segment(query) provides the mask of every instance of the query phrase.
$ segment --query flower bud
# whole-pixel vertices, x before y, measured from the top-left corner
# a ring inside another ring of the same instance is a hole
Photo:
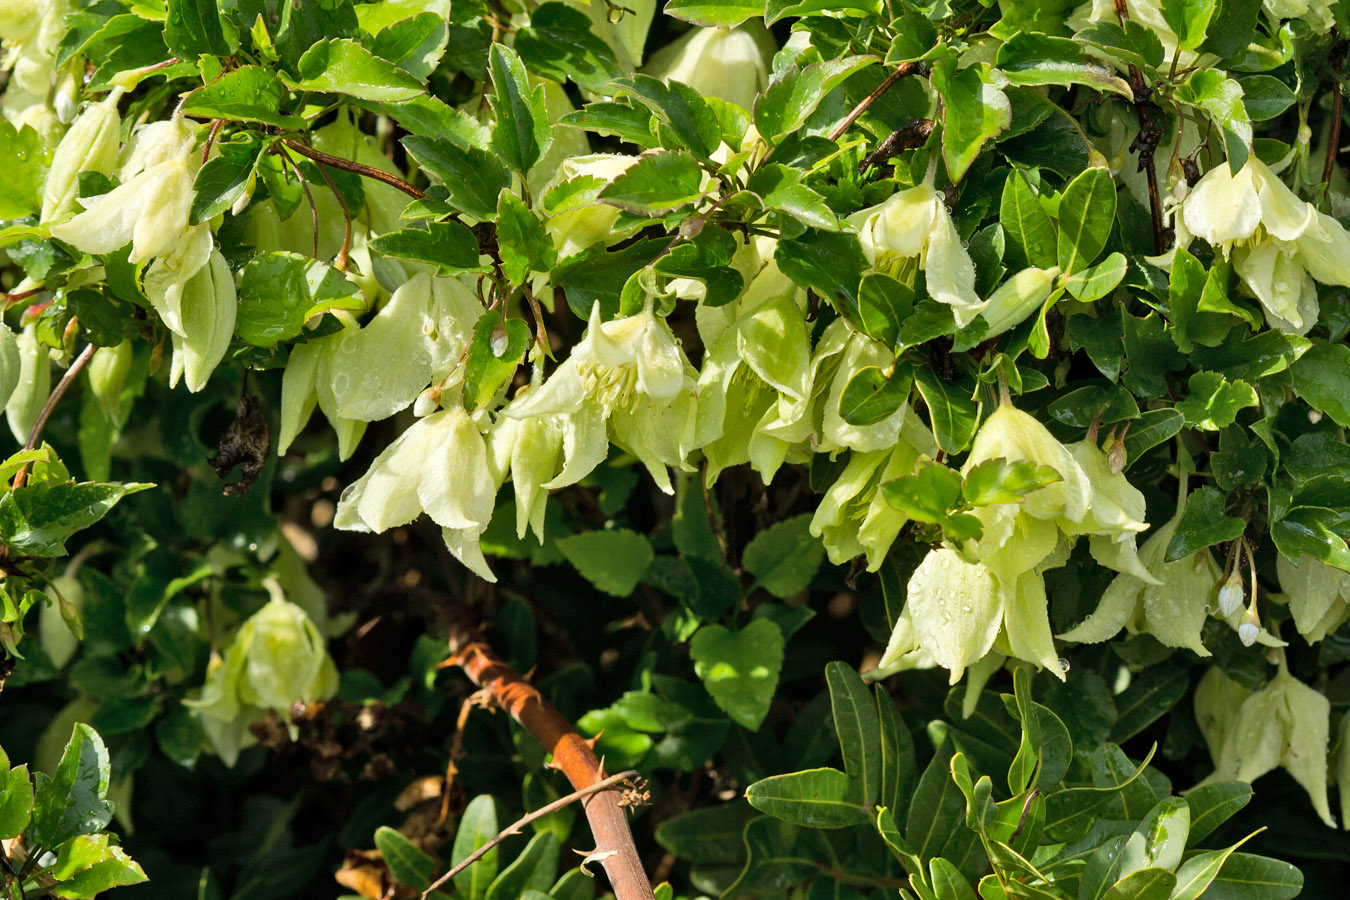
[[[126,340],[114,347],[101,347],[96,350],[88,365],[88,373],[90,389],[107,419],[116,422],[121,412],[120,395],[126,383],[134,356],[134,352],[130,340]]]
[[[114,90],[104,101],[90,106],[76,119],[55,150],[44,188],[41,221],[45,223],[61,218],[74,209],[80,173],[94,171],[110,177],[117,167],[121,122],[117,107],[122,91]]]
[[[17,382],[9,397],[6,412],[11,431],[20,445],[25,442],[48,396],[50,388],[49,348],[36,340],[36,324],[29,324],[16,338],[20,364]]]
[[[170,382],[175,382],[179,374],[184,375],[189,391],[196,392],[201,390],[227,350],[232,337],[238,304],[233,275],[220,250],[212,250],[207,266],[201,267],[185,285],[181,305],[182,340],[175,340],[173,371]]]
[[[1239,609],[1245,599],[1245,592],[1239,573],[1234,571],[1227,578],[1218,591],[1218,602],[1220,614],[1225,617],[1230,616]]]
[[[21,377],[22,360],[16,334],[0,322],[0,405],[6,405],[17,386]]]
[[[1261,630],[1260,622],[1254,602],[1248,608],[1239,626],[1238,631],[1239,638],[1245,647],[1252,647],[1256,642]]]
[[[771,60],[777,48],[766,29],[756,21],[748,21],[743,25],[733,28],[694,28],[683,37],[654,54],[645,70],[654,77],[683,82],[705,96],[712,96],[737,105],[746,111],[752,110],[756,96],[769,84]]]

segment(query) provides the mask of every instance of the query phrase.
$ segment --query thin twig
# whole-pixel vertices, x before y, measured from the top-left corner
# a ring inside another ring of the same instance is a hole
[[[869,107],[902,78],[921,70],[921,62],[907,62],[901,64],[893,71],[875,89],[859,102],[845,118],[828,133],[829,140],[837,140]]]
[[[44,287],[38,287],[26,291],[11,293],[0,292],[0,311],[12,304],[36,295],[47,289]]]
[[[78,376],[97,348],[90,342],[73,361],[47,399],[31,429],[23,449],[29,451],[35,449],[43,429],[55,407],[71,384]],[[13,490],[25,486],[30,464],[25,464],[17,472],[13,481]]]
[[[1339,76],[1343,66],[1346,47],[1345,41],[1339,41],[1333,46],[1331,62],[1332,69],[1335,76],[1332,81],[1332,94],[1331,127],[1321,180],[1325,184],[1329,185],[1335,166],[1342,122],[1343,96]]]
[[[280,156],[284,164],[290,165],[291,169],[295,174],[306,196],[311,212],[313,235],[313,258],[317,260],[319,256],[319,227],[317,209],[308,183],[297,165],[285,154],[281,152]]]
[[[427,900],[430,894],[476,861],[508,837],[518,833],[523,827],[576,801],[619,784],[638,775],[637,770],[629,770],[609,777],[551,802],[525,815],[462,860],[429,886],[421,895],[422,900]]]
[[[299,154],[317,162],[383,182],[396,188],[415,199],[425,199],[426,194],[402,179],[380,169],[324,153],[294,140],[286,139],[282,143]]]
[[[343,196],[322,165],[315,165],[317,169],[337,201],[343,212],[345,229],[343,241],[333,267],[340,271],[346,271],[352,236],[352,214]]]
[[[212,147],[219,133],[225,122],[223,118],[217,118],[212,122],[202,154],[202,164],[205,165],[208,161]]]

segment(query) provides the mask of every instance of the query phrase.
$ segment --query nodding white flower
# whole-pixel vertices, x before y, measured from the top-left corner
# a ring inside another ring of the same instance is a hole
[[[747,111],[752,110],[756,96],[769,85],[771,63],[777,47],[765,27],[755,19],[733,28],[693,28],[684,36],[655,53],[646,68],[646,72],[654,77],[683,82],[704,96],[712,96],[737,105]]]
[[[856,225],[864,253],[870,264],[882,270],[903,268],[907,261],[916,259],[923,270],[929,295],[952,308],[958,326],[965,327],[987,304],[976,295],[974,265],[956,230],[941,194],[931,184],[925,183],[896,193],[881,204],[853,215],[848,220]]]
[[[1050,627],[1043,577],[1038,571],[1027,571],[1011,580],[1000,578],[983,564],[967,562],[956,549],[943,548],[930,551],[915,571],[908,584],[905,604],[878,667],[884,673],[931,663],[949,669],[951,685],[958,682],[966,670],[996,650],[1001,655],[1019,658],[1047,669],[1064,681],[1066,668],[1060,664]]]
[[[1278,19],[1302,19],[1312,31],[1318,34],[1326,34],[1334,25],[1333,0],[1264,0],[1263,5],[1268,14]]]
[[[1281,587],[1298,631],[1310,644],[1320,641],[1350,618],[1350,573],[1323,563],[1304,553],[1295,564],[1282,554],[1277,557],[1277,571]]]
[[[459,560],[487,581],[496,581],[478,546],[478,540],[490,521],[497,491],[505,476],[499,467],[490,466],[488,446],[474,421],[461,407],[455,406],[417,420],[375,459],[367,473],[343,492],[334,517],[334,526],[344,530],[380,532],[409,523],[424,512],[441,527],[448,546]]]
[[[7,351],[9,376],[14,382],[6,404],[6,415],[12,434],[21,446],[26,440],[49,394],[51,377],[48,346],[36,339],[36,324],[29,324],[13,339],[18,359],[17,378],[13,372],[13,354]]]
[[[560,259],[576,254],[597,243],[619,239],[626,232],[615,232],[613,227],[621,211],[617,207],[601,202],[592,195],[591,202],[579,205],[570,204],[544,219],[544,225]],[[611,182],[638,161],[638,157],[615,154],[592,154],[563,160],[555,176],[540,194],[542,196],[549,188],[576,178],[593,178],[605,183]]]
[[[180,310],[180,331],[171,331],[173,351],[170,380],[171,387],[183,376],[190,392],[198,392],[204,387],[211,373],[224,357],[232,337],[238,304],[233,275],[222,254],[213,249],[207,265],[201,267],[188,282],[183,292]]]
[[[53,236],[91,254],[110,254],[128,243],[133,244],[129,262],[138,263],[169,254],[182,243],[194,195],[193,183],[198,166],[196,155],[191,150],[193,135],[190,127],[179,122],[157,122],[146,126],[133,142],[129,158],[120,171],[124,182],[105,194],[80,200],[86,209],[67,221],[50,228]]]
[[[1323,694],[1292,677],[1282,657],[1276,675],[1260,691],[1250,692],[1228,678],[1218,666],[1210,668],[1197,687],[1194,699],[1195,717],[1215,765],[1215,771],[1200,784],[1231,780],[1251,782],[1277,767],[1283,767],[1306,790],[1318,815],[1328,827],[1336,827],[1327,799],[1327,758],[1330,732],[1330,703]]]
[[[1132,633],[1149,633],[1166,646],[1187,648],[1202,656],[1212,655],[1201,642],[1201,633],[1208,614],[1210,590],[1221,572],[1209,552],[1203,549],[1177,560],[1166,561],[1166,549],[1180,521],[1181,509],[1176,515],[1148,538],[1139,550],[1137,561],[1147,579],[1132,571],[1121,571],[1104,591],[1095,610],[1078,626],[1060,635],[1060,639],[1082,643],[1097,643],[1110,639],[1123,628]]]
[[[915,473],[921,457],[933,457],[938,449],[931,432],[914,416],[903,416],[900,431],[887,448],[867,451],[853,451],[844,469],[823,496],[809,526],[810,534],[821,538],[831,563],[842,564],[860,555],[866,555],[868,571],[877,571],[908,518],[888,502],[879,487],[883,484]]]
[[[22,369],[22,360],[18,339],[14,333],[0,321],[0,405],[7,405],[10,398],[20,381]]]
[[[575,483],[603,460],[608,446],[607,430],[616,445],[633,454],[646,466],[662,491],[673,493],[668,466],[692,470],[685,460],[694,442],[696,385],[692,366],[688,363],[667,323],[649,308],[640,313],[607,322],[602,320],[598,301],[593,307],[586,335],[573,349],[571,354],[543,383],[513,400],[502,412],[507,417],[522,419],[538,415],[565,416],[565,465],[563,471],[545,486],[549,490]]]
[[[264,582],[271,596],[270,601],[243,623],[223,658],[215,655],[208,665],[206,679],[199,696],[182,701],[194,713],[223,761],[232,767],[241,749],[254,742],[247,728],[271,709],[285,719],[294,734],[289,712],[295,702],[312,703],[329,698],[337,692],[338,676],[322,633],[301,607],[286,600],[275,580]]]
[[[115,88],[103,102],[90,105],[77,117],[56,148],[44,187],[41,221],[49,222],[62,217],[74,208],[80,173],[95,172],[111,176],[117,168],[121,121],[117,108],[123,91]]]
[[[808,438],[812,429],[810,412],[812,363],[810,339],[802,313],[805,292],[788,279],[772,261],[762,268],[736,303],[699,315],[699,331],[708,350],[699,379],[698,442],[707,457],[707,480],[710,485],[723,469],[748,461],[767,484],[794,448]]]
[[[1227,164],[1218,165],[1206,173],[1181,202],[1181,213],[1177,218],[1177,246],[1185,247],[1194,235],[1202,238],[1232,259],[1235,269],[1263,307],[1271,327],[1303,335],[1317,322],[1318,306],[1315,282],[1350,287],[1350,236],[1339,222],[1297,197],[1266,165],[1254,156],[1234,175]]]
[[[1241,578],[1235,570],[1225,579],[1218,592],[1217,599],[1220,614],[1227,617],[1240,609],[1245,599],[1245,593]]]

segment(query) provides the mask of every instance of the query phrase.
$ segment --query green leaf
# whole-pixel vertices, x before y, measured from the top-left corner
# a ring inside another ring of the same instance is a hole
[[[860,796],[864,806],[869,808],[876,802],[880,794],[882,777],[881,732],[876,703],[857,673],[844,662],[832,662],[826,665],[825,673],[830,694],[835,728],[843,754],[845,770],[857,787],[854,797]]]
[[[697,808],[664,820],[657,827],[655,833],[656,841],[664,848],[679,857],[695,863],[739,863],[744,861],[745,853],[741,838],[747,823],[759,815],[752,807],[738,799],[727,802]]]
[[[201,54],[228,55],[233,51],[226,39],[222,25],[222,17],[216,0],[167,0],[167,15],[164,28],[164,40],[170,52],[175,56],[194,61]]]
[[[1258,399],[1255,389],[1244,381],[1238,380],[1229,383],[1221,374],[1214,372],[1198,372],[1190,377],[1188,384],[1190,396],[1176,405],[1176,409],[1184,415],[1188,426],[1202,430],[1218,431],[1233,423],[1239,410],[1257,405]]]
[[[1179,559],[1196,551],[1217,543],[1234,540],[1242,534],[1245,528],[1243,520],[1227,515],[1225,498],[1216,488],[1205,486],[1190,493],[1186,500],[1185,509],[1167,549],[1166,557],[1168,561]]]
[[[13,124],[6,120],[0,122],[0,220],[13,219],[38,212],[42,205],[41,193],[46,167],[41,137],[30,125],[17,130]]]
[[[976,895],[965,877],[956,866],[943,857],[936,857],[929,861],[930,876],[936,900],[977,900]]]
[[[901,716],[898,708],[882,684],[878,682],[874,686],[880,736],[879,742],[881,781],[880,793],[875,803],[881,806],[899,808],[906,804],[918,777],[913,739]]]
[[[1127,468],[1137,460],[1144,452],[1176,435],[1184,425],[1185,419],[1184,415],[1175,409],[1163,409],[1144,411],[1133,424],[1129,432],[1124,439],[1124,446],[1127,456]]]
[[[500,873],[488,888],[486,900],[517,900],[532,890],[544,892],[551,886],[558,864],[561,847],[558,837],[551,832],[543,832],[535,835],[510,865]]]
[[[1092,264],[1105,246],[1114,222],[1117,198],[1115,184],[1108,171],[1102,168],[1090,167],[1082,172],[1067,185],[1061,197],[1059,208],[1059,230],[1057,242],[1057,256],[1060,269],[1070,274],[1081,270]]]
[[[216,143],[220,154],[209,161],[198,171],[194,184],[195,195],[192,204],[189,221],[194,225],[209,220],[222,213],[243,195],[254,175],[259,159],[266,148],[261,135],[250,131],[233,136],[232,140]]]
[[[1302,554],[1307,553],[1320,561],[1350,572],[1350,550],[1345,539],[1339,532],[1343,532],[1343,513],[1331,509],[1308,506],[1301,506],[1290,510],[1271,525],[1271,536],[1280,552],[1295,562]]]
[[[858,291],[858,314],[862,332],[888,347],[893,347],[899,337],[901,325],[910,315],[913,310],[913,291],[908,285],[880,272],[868,272],[861,280]]]
[[[1030,460],[1010,461],[1002,457],[987,460],[975,466],[965,476],[960,489],[967,503],[971,507],[1017,502],[1028,493],[1062,480],[1062,476],[1051,467],[1039,465]]]
[[[494,91],[489,102],[497,117],[492,130],[491,145],[510,169],[525,175],[544,155],[553,141],[543,85],[531,87],[527,73],[517,54],[503,43],[493,43],[490,55],[489,70]]]
[[[846,773],[832,768],[819,768],[770,777],[751,784],[746,791],[746,798],[754,808],[778,819],[805,827],[831,829],[869,822],[868,813],[861,805],[850,799],[851,779]]]
[[[608,204],[642,215],[658,215],[689,205],[702,197],[703,171],[693,157],[683,151],[659,151],[641,157],[600,192],[600,199]]]
[[[939,855],[949,840],[961,831],[966,831],[964,824],[965,802],[963,795],[951,776],[951,762],[954,752],[951,738],[945,738],[923,772],[910,802],[904,834],[906,841],[920,859],[928,859]]]
[[[279,342],[298,336],[308,319],[332,310],[363,311],[365,302],[358,287],[330,266],[296,253],[276,251],[258,254],[245,265],[240,280],[235,330],[238,337],[247,343],[262,347],[273,347]]]
[[[1286,862],[1252,854],[1235,852],[1229,858],[1214,881],[1204,895],[1205,900],[1288,900],[1299,895],[1303,886],[1303,875],[1296,867]]]
[[[464,406],[471,411],[476,411],[491,401],[512,377],[528,349],[531,339],[529,326],[519,318],[501,318],[495,315],[483,315],[477,322],[467,350],[465,366]]]
[[[1239,845],[1234,845],[1224,849],[1202,852],[1187,859],[1177,870],[1177,885],[1169,900],[1197,900],[1213,882],[1229,857]]]
[[[787,16],[802,16],[825,15],[858,18],[869,15],[874,16],[882,15],[882,0],[768,0],[765,11],[766,24],[771,25]]]
[[[942,137],[943,156],[950,180],[959,182],[975,159],[984,143],[1011,125],[1012,107],[1003,91],[989,83],[984,76],[989,66],[974,66],[955,72],[956,58],[950,57],[933,69],[931,80],[934,88],[944,99],[944,125]]]
[[[1075,34],[1074,40],[1103,50],[1121,63],[1132,64],[1145,68],[1155,68],[1162,64],[1164,51],[1160,38],[1156,33],[1146,26],[1132,19],[1128,19],[1122,23],[1108,20],[1093,23]]]
[[[390,873],[399,884],[421,891],[429,886],[435,873],[436,864],[434,859],[397,830],[383,825],[375,831],[374,842]]]
[[[1160,8],[1162,15],[1168,26],[1177,37],[1177,44],[1180,49],[1195,50],[1204,42],[1209,25],[1217,5],[1217,0],[1161,0]]]
[[[1157,868],[1136,870],[1115,883],[1104,895],[1103,900],[1167,900],[1176,884],[1176,876],[1168,870]]]
[[[1177,705],[1190,689],[1190,675],[1183,669],[1165,663],[1150,667],[1135,675],[1128,687],[1116,697],[1117,715],[1109,736],[1113,742],[1122,743],[1142,731]]]
[[[906,62],[916,61],[926,57],[937,41],[937,32],[933,22],[921,13],[908,12],[892,23],[893,39],[885,60],[886,66],[893,66]]]
[[[110,845],[108,835],[83,835],[72,838],[61,845],[56,862],[45,872],[59,883],[53,890],[53,896],[65,898],[93,898],[110,888],[146,882],[147,877],[141,867],[119,847]]]
[[[451,866],[457,865],[498,834],[499,830],[495,804],[491,795],[480,795],[473,798],[460,816],[452,847]],[[453,878],[453,883],[457,892],[468,900],[485,900],[488,888],[498,873],[499,853],[498,848],[493,848]]]
[[[1327,343],[1317,342],[1290,366],[1294,392],[1314,409],[1323,412],[1342,427],[1350,427],[1350,348],[1342,343]]]
[[[824,549],[819,539],[810,535],[809,528],[812,515],[808,513],[781,521],[759,532],[746,547],[742,555],[742,566],[755,577],[758,585],[776,597],[787,598],[807,589],[824,557]]]
[[[611,135],[644,149],[654,146],[657,141],[653,133],[655,119],[647,107],[626,102],[600,101],[587,104],[581,109],[567,114],[559,119],[559,124],[589,131],[602,135]]]
[[[283,0],[275,6],[281,6],[280,20],[276,28],[276,46],[285,64],[293,70],[303,54],[317,43],[328,38],[355,38],[359,31],[359,23],[351,0]]]
[[[870,268],[856,234],[848,232],[833,232],[809,229],[799,237],[780,239],[775,250],[775,259],[783,273],[799,285],[815,291],[829,300],[843,316],[859,327],[858,288],[864,272]]]
[[[10,840],[22,834],[28,825],[34,805],[34,797],[33,788],[26,765],[9,769],[7,759],[0,768],[0,840]]]
[[[687,85],[677,81],[663,82],[650,76],[635,73],[635,75],[614,81],[611,86],[627,94],[650,111],[658,121],[668,129],[674,140],[701,160],[709,161],[721,142],[721,128],[715,112],[699,93]]]
[[[1010,261],[1015,267],[1023,268],[1029,265],[1041,268],[1051,268],[1057,264],[1057,233],[1054,224],[1030,186],[1025,174],[1018,168],[1009,174],[1005,183],[1000,204],[999,221],[1009,242]]]
[[[489,267],[480,264],[479,244],[471,230],[462,223],[453,220],[442,222],[430,222],[426,228],[411,227],[381,234],[369,242],[370,248],[383,256],[410,260],[437,266],[441,275],[463,272],[487,272]]]
[[[971,395],[974,386],[964,382],[953,385],[941,378],[927,366],[915,370],[915,384],[928,408],[931,423],[938,446],[945,452],[953,454],[963,451],[973,438],[979,417],[980,405]]]
[[[888,375],[878,367],[868,366],[860,369],[851,377],[841,393],[839,403],[839,414],[847,423],[858,426],[866,426],[882,421],[896,412],[909,396],[913,381],[909,366],[898,366]]]
[[[314,43],[299,59],[298,67],[300,79],[287,82],[292,89],[339,93],[371,102],[399,102],[421,96],[426,89],[415,77],[392,63],[376,56],[362,45],[353,40],[330,38]]]
[[[1251,121],[1243,102],[1243,89],[1238,82],[1226,76],[1223,70],[1214,68],[1199,68],[1175,90],[1176,99],[1205,110],[1223,134],[1228,161],[1231,170],[1236,173],[1245,164],[1251,147],[1252,135]]]
[[[10,547],[11,553],[34,556],[51,557],[66,555],[65,541],[73,535],[100,520],[125,496],[152,488],[152,484],[44,481],[9,491],[0,496],[0,539]]]
[[[1251,121],[1263,121],[1275,118],[1291,106],[1297,98],[1296,94],[1282,81],[1270,75],[1257,74],[1244,76],[1238,80],[1243,92],[1243,102]]]
[[[1128,270],[1128,263],[1124,255],[1119,252],[1113,252],[1101,262],[1065,278],[1062,283],[1072,296],[1081,302],[1092,302],[1106,296],[1120,284]]]
[[[424,12],[396,22],[380,30],[368,47],[375,56],[393,63],[421,82],[425,82],[444,54],[448,41],[448,26],[440,15],[430,12]]]
[[[667,15],[698,25],[710,27],[728,27],[737,25],[751,17],[762,17],[765,12],[765,0],[668,0],[664,10]]]
[[[756,100],[754,106],[754,121],[761,135],[773,145],[781,137],[799,129],[815,111],[830,92],[857,71],[875,62],[875,57],[854,56],[831,60],[791,70],[776,78]]]
[[[949,512],[958,505],[961,488],[961,475],[944,464],[922,460],[916,474],[899,478],[881,485],[883,496],[890,505],[916,521],[939,523],[947,522]]]
[[[513,193],[505,191],[499,195],[497,217],[497,237],[503,272],[512,284],[523,284],[530,272],[547,273],[556,262],[556,251],[548,234],[537,216]]]
[[[580,10],[563,3],[549,2],[541,5],[531,13],[529,26],[516,32],[514,49],[526,67],[540,76],[565,84],[569,79],[584,89],[598,93],[612,80],[622,74],[613,50],[591,30],[591,18]]]
[[[462,212],[476,219],[489,220],[494,217],[500,192],[511,185],[511,176],[507,167],[499,157],[478,147],[462,145],[449,139],[412,135],[402,139],[403,146],[419,165],[449,190],[451,203]]]
[[[1191,809],[1191,825],[1188,840],[1190,846],[1196,845],[1213,833],[1217,828],[1249,803],[1253,795],[1252,787],[1245,782],[1227,781],[1201,785],[1188,793],[1186,799]]]
[[[1087,56],[1073,39],[1023,31],[1014,35],[998,49],[995,64],[1012,84],[1026,86],[1083,84],[1099,91],[1110,91],[1133,101],[1133,94],[1128,83],[1099,62]]]
[[[1126,874],[1141,870],[1160,869],[1170,872],[1180,865],[1186,845],[1190,824],[1190,809],[1185,799],[1173,796],[1161,799],[1143,818],[1135,829],[1133,838],[1127,842],[1120,858],[1120,872]]]
[[[569,307],[578,318],[587,320],[595,303],[601,303],[602,318],[609,319],[618,315],[620,298],[624,286],[635,272],[656,260],[669,244],[669,239],[642,239],[610,251],[602,241],[581,252],[568,257],[555,266],[551,274],[553,284],[564,288]]]
[[[784,656],[784,637],[781,629],[768,618],[754,619],[744,628],[734,632],[720,625],[705,625],[695,633],[690,643],[690,656],[694,660],[696,673],[715,702],[734,722],[751,731],[757,731],[767,713],[775,692]]]
[[[53,848],[72,837],[97,833],[105,827],[113,815],[114,805],[105,798],[109,782],[110,765],[108,753],[99,735],[88,725],[77,722],[52,778],[39,772],[36,779],[35,805],[26,836],[30,844]]]
[[[305,122],[300,116],[283,114],[278,111],[286,94],[286,88],[273,72],[260,66],[243,66],[191,92],[184,103],[183,113],[195,117],[258,122],[288,129],[304,128]]]
[[[650,542],[645,536],[626,529],[581,532],[557,540],[558,549],[577,570],[598,589],[613,596],[624,597],[632,593],[654,557],[654,553]]]

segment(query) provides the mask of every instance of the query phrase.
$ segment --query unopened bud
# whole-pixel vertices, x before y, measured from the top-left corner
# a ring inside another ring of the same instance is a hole
[[[1319,424],[1323,417],[1323,412],[1316,409],[1309,409],[1307,416],[1309,422],[1314,425]]]
[[[1245,592],[1240,578],[1236,570],[1225,580],[1218,592],[1218,602],[1220,614],[1225,617],[1231,615],[1240,608],[1245,599]]]
[[[1245,647],[1249,647],[1255,644],[1261,629],[1260,622],[1254,602],[1247,610],[1238,629],[1239,638]]]
[[[1108,466],[1113,473],[1121,473],[1127,464],[1127,455],[1122,438],[1116,438],[1111,443],[1106,452],[1106,457]]]
[[[55,150],[44,189],[41,221],[48,222],[62,217],[74,209],[80,173],[93,171],[109,176],[116,170],[120,140],[121,121],[116,107],[122,92],[117,89],[102,102],[90,106],[78,116]]]
[[[107,419],[116,422],[120,412],[120,396],[128,378],[134,354],[131,341],[125,340],[115,347],[100,347],[93,355],[89,362],[88,373],[90,389]]]
[[[438,386],[433,385],[420,393],[414,403],[413,412],[415,416],[422,417],[436,411],[439,406],[442,392]]]
[[[498,358],[503,357],[509,347],[509,336],[504,324],[500,323],[493,328],[490,338],[490,344],[493,355]]]

